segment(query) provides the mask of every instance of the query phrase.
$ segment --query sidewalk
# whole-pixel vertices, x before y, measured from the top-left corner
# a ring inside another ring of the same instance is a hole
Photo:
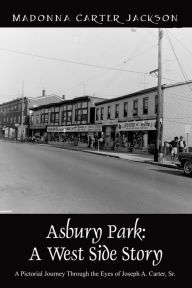
[[[138,162],[146,163],[154,165],[166,167],[170,168],[174,168],[178,169],[178,167],[176,163],[171,163],[171,161],[165,161],[162,163],[158,162],[154,162],[154,156],[151,154],[132,153],[120,152],[113,151],[99,150],[91,149],[75,146],[68,146],[48,144],[41,144],[44,145],[48,145],[64,149],[74,150],[76,151],[80,151],[88,153],[96,154],[98,155],[105,156],[122,159],[131,161]]]

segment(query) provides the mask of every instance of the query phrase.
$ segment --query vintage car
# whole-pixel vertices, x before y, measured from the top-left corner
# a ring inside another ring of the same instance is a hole
[[[178,166],[183,169],[184,169],[184,173],[187,175],[192,175],[192,152],[182,152],[184,153],[179,153],[178,156],[179,163]]]

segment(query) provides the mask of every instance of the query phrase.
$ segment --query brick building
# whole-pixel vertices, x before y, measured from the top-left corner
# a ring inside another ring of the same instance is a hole
[[[117,145],[120,150],[127,151],[132,143],[135,148],[141,151],[153,151],[155,143],[156,131],[157,103],[157,87],[147,89],[143,90],[137,92],[112,99],[108,99],[96,104],[96,123],[101,124],[105,139],[105,148],[111,148]],[[192,81],[170,85],[162,85],[161,120],[161,124],[162,142],[166,141],[170,141],[176,136],[183,136],[185,139],[188,138],[188,145],[192,146],[192,131],[189,131],[192,126]],[[186,132],[190,132],[187,135]]]
[[[30,122],[33,117],[33,113],[31,109],[34,107],[37,107],[44,104],[62,102],[64,97],[60,97],[54,94],[46,95],[44,89],[41,96],[35,97],[29,97],[19,98],[0,104],[0,138],[11,139],[15,139],[19,140],[22,134],[24,139],[30,135]],[[22,108],[23,110],[23,120],[22,117]]]
[[[0,138],[11,139],[20,139],[22,132],[22,128],[23,130],[23,136],[25,137],[26,133],[26,129],[28,125],[28,117],[27,119],[28,113],[28,100],[25,96],[24,98],[19,98],[0,104]],[[22,108],[23,110],[23,125],[21,125],[22,119]]]

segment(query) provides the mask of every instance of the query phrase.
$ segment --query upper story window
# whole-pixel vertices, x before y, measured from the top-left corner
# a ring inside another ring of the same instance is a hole
[[[67,122],[72,122],[72,111],[67,111]]]
[[[96,121],[100,120],[99,119],[99,108],[96,108]]]
[[[115,118],[118,118],[119,116],[119,104],[116,104],[115,107]]]
[[[83,121],[87,121],[88,119],[88,113],[87,109],[82,109],[82,110],[81,113],[82,111],[81,117],[82,122]]]
[[[107,119],[110,119],[111,117],[111,106],[108,106],[107,109]]]
[[[41,115],[37,114],[36,117],[36,123],[39,124],[40,117],[39,116]]]
[[[75,121],[78,122],[82,121],[84,122],[88,120],[88,115],[87,102],[79,102],[81,103],[77,103],[75,106]]]
[[[42,114],[41,115],[41,123],[48,123],[48,113],[44,113]]]
[[[62,115],[61,122],[64,123],[66,122],[67,118],[67,111],[62,111]]]
[[[59,123],[59,112],[51,112],[50,122],[53,123]]]
[[[137,116],[138,114],[138,100],[134,100],[133,103],[133,116]]]
[[[100,113],[101,111],[100,115],[100,119],[103,120],[104,116],[104,107],[101,107],[101,109]]]
[[[144,98],[143,101],[143,114],[148,114],[148,97],[146,98]]]
[[[124,105],[123,116],[126,117],[128,116],[128,102],[125,102]]]
[[[88,102],[82,102],[82,108],[87,108],[88,104],[87,106]]]

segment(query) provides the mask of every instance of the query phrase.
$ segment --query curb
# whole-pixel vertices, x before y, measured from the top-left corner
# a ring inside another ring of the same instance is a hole
[[[103,153],[96,152],[84,150],[78,150],[81,151],[92,154],[104,156],[113,158],[124,159],[120,157],[121,156],[107,154]]]
[[[177,169],[182,169],[180,168],[176,165],[177,164],[171,165],[172,164],[161,163],[149,161],[144,161],[144,163],[150,164],[163,167]]]

